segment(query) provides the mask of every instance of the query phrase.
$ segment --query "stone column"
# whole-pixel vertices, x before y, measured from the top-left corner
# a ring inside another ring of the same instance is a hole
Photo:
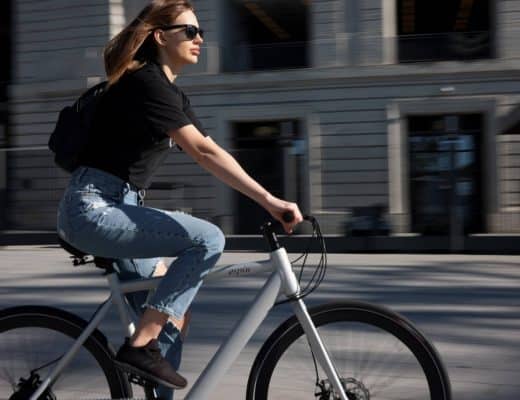
[[[328,67],[342,65],[346,65],[347,59],[349,36],[347,33],[345,25],[346,21],[346,7],[348,0],[322,0],[310,2],[310,6],[311,46],[311,67]]]

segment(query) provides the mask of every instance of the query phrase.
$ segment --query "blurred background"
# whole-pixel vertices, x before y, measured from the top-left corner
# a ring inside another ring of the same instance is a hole
[[[212,139],[231,151],[247,171],[276,195],[298,202],[304,211],[318,216],[324,234],[336,240],[335,250],[519,252],[520,244],[520,0],[194,0],[197,16],[206,36],[199,64],[190,68],[175,82],[189,94],[195,110]],[[55,166],[47,142],[61,108],[68,105],[87,88],[105,79],[101,52],[106,42],[136,16],[147,0],[4,0],[0,1],[0,244],[55,240],[56,207],[69,177]],[[258,206],[222,185],[180,152],[172,152],[147,194],[147,205],[169,209],[180,209],[217,222],[230,237],[240,239],[256,233],[265,215]]]

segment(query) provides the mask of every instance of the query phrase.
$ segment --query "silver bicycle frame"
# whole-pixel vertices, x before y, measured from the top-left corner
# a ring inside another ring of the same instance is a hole
[[[262,271],[272,271],[270,276],[246,313],[238,323],[202,372],[186,396],[184,400],[207,400],[215,387],[228,370],[274,305],[280,293],[290,298],[296,297],[300,289],[285,249],[281,248],[270,254],[270,260],[255,262],[241,263],[213,269],[203,281],[208,282],[230,277],[238,278]],[[60,374],[106,315],[112,304],[116,304],[126,335],[133,335],[134,326],[124,294],[144,290],[149,290],[156,287],[161,278],[143,279],[121,283],[114,272],[107,277],[112,293],[73,345],[50,372],[36,392],[32,396],[29,400],[36,400]],[[338,374],[311,318],[303,301],[299,299],[291,302],[292,308],[308,339],[312,352],[341,400],[349,400],[340,381]]]

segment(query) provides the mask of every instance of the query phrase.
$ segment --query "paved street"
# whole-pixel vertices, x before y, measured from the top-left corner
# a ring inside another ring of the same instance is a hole
[[[367,255],[331,254],[329,258],[328,276],[318,292],[309,299],[310,305],[341,298],[362,300],[387,305],[408,317],[433,341],[447,365],[452,384],[454,400],[517,400],[520,387],[520,256],[428,255]],[[46,304],[62,307],[88,318],[95,308],[94,304],[101,301],[106,294],[105,282],[99,271],[92,268],[73,269],[64,251],[56,247],[21,246],[0,248],[0,265],[2,269],[2,283],[0,289],[0,307],[28,304]],[[182,371],[191,383],[223,339],[262,283],[262,277],[225,281],[204,286],[194,304],[192,326],[185,350]],[[288,314],[288,307],[279,307],[266,321],[214,394],[213,400],[243,399],[250,366],[263,340]],[[117,348],[123,339],[117,319],[112,318],[101,326]],[[229,253],[219,263],[224,264],[265,258],[266,254],[252,253]],[[183,393],[179,391],[177,399],[182,399]]]

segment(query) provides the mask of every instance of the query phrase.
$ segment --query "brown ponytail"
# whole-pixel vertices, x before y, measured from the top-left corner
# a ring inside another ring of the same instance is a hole
[[[156,46],[153,40],[152,31],[161,26],[170,25],[182,12],[194,9],[189,1],[169,0],[152,0],[139,14],[135,19],[118,34],[110,40],[105,48],[104,53],[105,70],[110,85],[114,84],[123,76],[125,72],[139,69],[145,63],[156,58],[157,54]]]

